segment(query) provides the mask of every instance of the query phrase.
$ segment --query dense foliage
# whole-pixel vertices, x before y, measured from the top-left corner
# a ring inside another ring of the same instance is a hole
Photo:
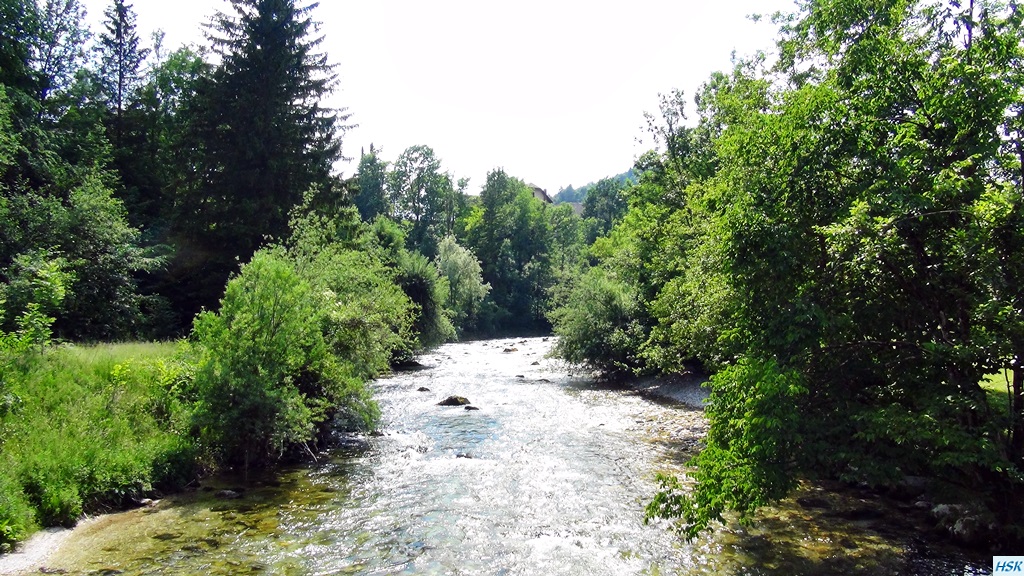
[[[434,151],[425,145],[407,148],[394,162],[384,161],[374,147],[362,156],[357,175],[353,179],[353,201],[364,220],[372,220],[381,233],[382,245],[393,247],[393,263],[403,270],[398,280],[424,316],[416,325],[423,338],[421,344],[427,347],[459,334],[492,334],[497,332],[547,329],[548,302],[557,278],[575,276],[581,263],[588,230],[597,230],[597,224],[587,225],[569,206],[553,207],[536,198],[524,182],[496,169],[489,174],[479,197],[467,196],[468,179],[457,179],[443,169]],[[399,255],[401,244],[408,253]]]
[[[481,266],[475,255],[469,250],[459,245],[453,236],[446,236],[439,245],[436,263],[441,275],[447,280],[448,291],[445,302],[447,307],[452,313],[457,326],[464,331],[474,329],[481,305],[490,290],[490,285],[483,282]]]
[[[482,262],[483,278],[492,288],[489,297],[496,306],[483,321],[490,324],[489,328],[532,329],[544,326],[547,293],[553,283],[551,260],[552,231],[546,204],[535,198],[524,182],[508,175],[502,170],[494,170],[488,174],[478,204],[473,207],[464,220],[466,243]]]
[[[399,271],[387,265],[388,257],[370,226],[359,223],[353,209],[330,218],[300,209],[292,222],[293,232],[286,243],[261,249],[229,282],[218,312],[203,312],[195,321],[192,341],[175,345],[126,345],[93,349],[52,345],[50,329],[54,321],[38,302],[54,308],[66,294],[61,275],[42,276],[34,285],[33,298],[10,333],[0,332],[0,477],[0,546],[6,547],[38,525],[72,525],[83,512],[119,506],[190,480],[202,469],[236,468],[242,471],[271,466],[284,457],[319,452],[337,430],[369,430],[379,413],[364,383],[388,369],[392,359],[417,347],[417,308],[397,283]]]
[[[767,69],[762,59],[740,62],[730,74],[715,74],[698,94],[696,125],[687,126],[680,92],[663,99],[662,119],[653,126],[662,150],[638,161],[639,183],[629,191],[629,212],[611,233],[591,249],[601,260],[601,273],[589,275],[556,318],[565,356],[603,366],[674,370],[696,360],[712,371],[707,448],[695,459],[693,492],[669,478],[648,513],[679,518],[691,538],[730,509],[745,515],[788,492],[800,476],[828,477],[877,486],[893,486],[909,475],[931,478],[938,498],[965,505],[992,527],[1020,527],[1024,511],[1017,496],[1024,482],[1024,370],[1020,366],[1019,213],[1024,197],[1021,128],[1022,13],[1017,6],[991,2],[868,2],[861,0],[814,0],[780,21],[779,62]],[[990,404],[980,382],[1005,368],[1014,374],[1007,388],[1010,410]],[[637,306],[581,307],[574,302],[604,294],[636,298]],[[616,334],[632,334],[639,365],[625,361]],[[589,339],[581,326],[602,326]]]
[[[96,512],[122,506],[152,493],[155,489],[168,490],[182,486],[195,477],[198,455],[189,434],[192,416],[191,361],[186,347],[177,352],[174,344],[47,348],[38,346],[45,331],[24,326],[13,334],[0,334],[0,367],[3,371],[0,396],[0,552],[41,525],[73,525],[84,512]]]

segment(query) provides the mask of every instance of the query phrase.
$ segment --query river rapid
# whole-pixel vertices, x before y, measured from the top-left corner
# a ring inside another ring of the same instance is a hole
[[[383,414],[380,435],[348,440],[342,449],[319,455],[317,463],[288,469],[248,484],[229,478],[212,479],[195,491],[168,498],[155,505],[85,521],[44,557],[22,568],[25,572],[60,571],[69,574],[475,574],[572,575],[683,574],[784,575],[843,573],[876,574],[988,574],[984,559],[971,559],[920,536],[920,528],[866,495],[830,492],[811,485],[801,488],[803,506],[795,500],[764,511],[754,525],[745,528],[732,524],[694,542],[685,544],[664,521],[644,525],[642,510],[656,490],[655,475],[660,472],[681,474],[707,428],[702,412],[686,404],[572,375],[566,366],[545,356],[553,342],[545,337],[452,343],[418,359],[425,368],[396,374],[373,383]],[[436,405],[450,395],[465,396],[477,410]],[[241,497],[223,500],[225,487]]]

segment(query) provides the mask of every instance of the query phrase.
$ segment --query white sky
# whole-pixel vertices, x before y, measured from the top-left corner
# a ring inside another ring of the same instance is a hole
[[[730,69],[731,54],[746,55],[773,48],[774,26],[766,19],[754,24],[746,15],[793,9],[793,0],[644,0],[583,2],[579,0],[323,0],[312,16],[323,23],[324,50],[338,67],[340,87],[327,104],[347,108],[358,127],[344,136],[344,153],[357,159],[341,169],[350,176],[362,148],[374,143],[387,161],[394,160],[408,145],[430,145],[454,177],[471,177],[470,193],[478,193],[488,171],[496,166],[553,194],[568,184],[578,186],[627,170],[644,147],[643,112],[657,112],[657,95],[679,87],[690,98],[713,71]],[[203,43],[202,25],[216,9],[230,9],[227,0],[134,0],[140,35],[148,46],[150,33],[158,27],[166,32],[165,47],[172,50],[187,42]],[[94,33],[110,0],[83,0]]]

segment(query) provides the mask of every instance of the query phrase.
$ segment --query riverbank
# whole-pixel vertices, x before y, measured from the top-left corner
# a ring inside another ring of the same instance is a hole
[[[0,552],[41,528],[73,525],[84,515],[120,509],[161,490],[173,490],[193,477],[194,448],[189,432],[191,417],[190,406],[181,400],[176,388],[186,378],[191,366],[179,356],[178,343],[129,343],[87,346],[65,345],[27,350],[0,350],[0,435]]]
[[[644,377],[625,382],[627,386],[643,394],[668,399],[695,409],[703,409],[711,390],[704,386],[707,381],[706,377],[690,373],[661,376]]]
[[[13,576],[21,574],[38,573],[42,571],[50,557],[72,536],[74,529],[66,528],[47,528],[34,533],[25,541],[19,544],[14,552],[0,555],[0,576]]]

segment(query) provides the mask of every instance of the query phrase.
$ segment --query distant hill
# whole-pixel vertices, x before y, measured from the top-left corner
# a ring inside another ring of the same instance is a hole
[[[597,182],[592,182],[578,188],[575,188],[571,185],[560,190],[553,198],[553,203],[582,203],[586,197],[588,192]],[[637,182],[637,180],[634,173],[632,169],[622,173],[608,178],[629,184]]]

